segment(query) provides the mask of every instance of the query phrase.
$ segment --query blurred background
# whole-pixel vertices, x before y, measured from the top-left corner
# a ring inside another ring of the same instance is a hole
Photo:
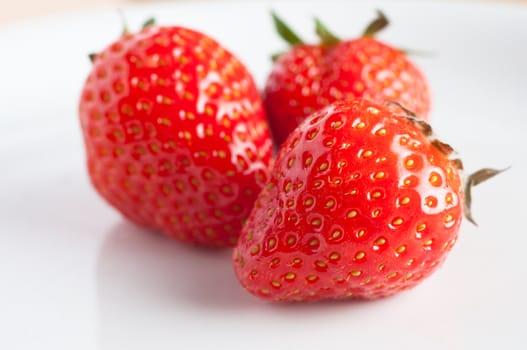
[[[113,6],[130,3],[141,3],[157,1],[171,2],[196,2],[202,0],[14,0],[0,0],[0,23],[8,22],[29,17],[53,14],[58,14],[70,11],[75,11],[85,9],[108,6]],[[527,3],[527,0],[492,0],[495,2],[523,2]],[[446,2],[477,2],[478,0],[443,0]],[[489,0],[479,0],[481,1],[489,2]],[[245,0],[248,1],[259,1],[257,0]]]
[[[105,6],[112,6],[129,3],[152,2],[152,0],[18,0],[14,1],[10,0],[0,0],[0,23],[7,22],[19,19],[23,19],[29,17],[64,13],[62,12],[74,11]],[[181,2],[185,0],[166,0],[165,1]],[[200,0],[192,0],[196,1]]]

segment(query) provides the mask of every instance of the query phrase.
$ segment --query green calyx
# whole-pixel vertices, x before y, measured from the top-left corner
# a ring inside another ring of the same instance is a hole
[[[121,20],[122,28],[121,37],[126,35],[130,33],[129,28],[127,23],[126,18],[122,9],[118,9],[117,11]]]
[[[277,61],[285,52],[277,52],[271,55],[271,59],[273,63]]]
[[[152,17],[150,18],[149,18],[143,23],[142,28],[143,29],[147,28],[151,26],[154,26],[156,23],[156,19]]]
[[[389,21],[385,15],[381,10],[377,10],[377,17],[367,26],[362,35],[364,37],[373,37],[379,32],[384,29],[389,25]]]
[[[302,44],[305,42],[281,19],[273,10],[271,13],[275,28],[278,33],[283,40],[292,46]]]
[[[320,38],[322,45],[331,46],[336,44],[340,42],[342,40],[335,35],[317,18],[315,18],[315,31],[318,37]]]
[[[123,28],[121,33],[121,37],[126,35],[130,33],[124,14],[120,9],[118,12],[120,16]],[[155,18],[151,17],[146,20],[143,24],[141,28],[142,29],[152,26],[156,24],[156,22]],[[98,53],[90,53],[88,56],[90,60],[91,63],[94,63],[95,60],[98,55]]]
[[[463,162],[458,158],[453,159],[451,157],[454,153],[454,149],[449,145],[434,137],[432,127],[425,121],[420,118],[412,111],[406,108],[398,102],[392,101],[385,101],[389,105],[393,105],[398,107],[405,113],[402,116],[419,129],[430,141],[433,147],[440,152],[454,164],[458,171],[463,172]],[[503,169],[484,168],[476,171],[464,179],[463,184],[464,197],[463,204],[463,212],[466,219],[475,226],[478,226],[473,217],[471,208],[472,204],[472,188],[502,173],[511,167],[508,167]]]
[[[127,24],[126,19],[123,12],[119,11],[123,27],[123,28],[121,36],[123,36],[129,34],[130,32],[129,28]],[[144,21],[141,27],[141,29],[143,29],[147,28],[156,24],[156,21],[154,17],[151,17]]]
[[[277,31],[282,39],[291,45],[303,44],[304,42],[285,22],[285,21],[278,16],[276,12],[272,11],[271,13],[276,31]],[[362,34],[363,37],[372,37],[384,29],[389,25],[389,21],[385,14],[381,10],[377,10],[377,17],[370,22]],[[315,31],[317,35],[321,40],[322,44],[329,45],[335,44],[341,41],[341,39],[331,32],[328,28],[320,19],[315,17],[314,19],[315,23]]]
[[[98,55],[97,53],[92,53],[88,54],[88,57],[91,63],[94,63],[95,60]]]
[[[271,11],[271,15],[273,20],[274,26],[277,32],[282,39],[291,46],[300,45],[305,43],[291,28],[283,19],[278,16],[276,12]],[[314,19],[315,25],[315,30],[316,34],[320,40],[320,44],[324,46],[333,46],[341,42],[341,39],[328,29],[328,28],[320,19],[315,17]],[[389,25],[389,21],[382,11],[377,10],[377,17],[372,21],[369,24],[363,32],[362,37],[374,37],[379,32]],[[272,56],[273,63],[284,53],[280,52],[273,55]]]
[[[466,178],[464,186],[464,214],[466,219],[474,225],[477,226],[477,224],[474,219],[472,215],[471,205],[472,203],[472,188],[489,179],[509,169],[511,167],[506,167],[508,168],[497,170],[499,169],[495,169],[487,168],[481,169],[471,174]]]

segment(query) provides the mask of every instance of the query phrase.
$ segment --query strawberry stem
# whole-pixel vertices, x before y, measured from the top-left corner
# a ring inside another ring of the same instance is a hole
[[[302,44],[304,43],[302,39],[277,15],[273,10],[271,13],[276,30],[282,39],[292,46]]]
[[[122,31],[121,36],[124,36],[130,33],[129,29],[124,13],[122,9],[118,9],[117,11],[118,11],[121,21],[122,25]]]
[[[466,180],[464,190],[465,194],[464,203],[464,214],[467,220],[476,226],[478,226],[474,220],[472,216],[471,208],[472,200],[472,187],[476,186],[481,183],[509,169],[511,167],[507,167],[507,168],[499,170],[488,168],[481,169],[468,176]]]
[[[377,17],[367,26],[362,35],[364,37],[373,37],[379,32],[385,28],[389,25],[389,21],[382,11],[381,10],[377,10]]]
[[[324,45],[329,46],[335,45],[341,41],[341,39],[339,38],[330,31],[328,29],[319,19],[315,17],[314,19],[315,21],[315,29],[317,36],[321,39],[321,43]]]
[[[123,28],[121,35],[122,36],[123,36],[129,33],[129,31],[123,11],[121,9],[117,9],[120,16]],[[143,24],[141,28],[144,29],[150,26],[152,26],[156,24],[156,22],[155,18],[151,17],[146,20]],[[90,53],[88,56],[90,60],[91,63],[94,63],[95,60],[98,55],[98,53]]]
[[[142,28],[143,29],[147,28],[148,27],[152,26],[156,24],[156,19],[152,17],[150,18],[149,18],[143,23]]]
[[[275,53],[271,55],[271,59],[273,63],[277,61],[284,53],[285,52],[279,52]]]

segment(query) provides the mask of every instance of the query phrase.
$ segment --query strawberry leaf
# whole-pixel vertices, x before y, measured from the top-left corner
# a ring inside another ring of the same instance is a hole
[[[330,31],[328,29],[319,19],[315,17],[315,30],[317,35],[321,40],[321,44],[329,46],[334,45],[340,42],[342,40],[339,38]]]
[[[122,25],[122,29],[121,36],[124,36],[130,33],[129,27],[127,23],[126,18],[122,9],[118,9],[117,11],[120,17]]]
[[[277,31],[281,38],[289,44],[293,46],[293,45],[304,44],[303,40],[295,33],[292,30],[273,10],[271,13],[275,27]]]
[[[148,27],[152,26],[156,24],[156,22],[155,18],[151,17],[152,18],[148,18],[144,23],[143,22],[142,29],[144,29]]]
[[[362,35],[364,37],[373,37],[379,32],[385,28],[389,25],[389,21],[382,11],[381,10],[377,10],[377,18],[376,18],[369,24],[365,30]]]
[[[464,213],[467,220],[476,226],[478,226],[476,222],[474,221],[471,210],[472,196],[471,192],[472,188],[489,179],[509,169],[511,167],[507,167],[507,168],[499,170],[488,168],[481,169],[468,176],[465,184]]]
[[[91,63],[94,63],[95,60],[98,55],[97,53],[90,53],[88,56],[90,60]]]
[[[277,61],[284,53],[285,52],[279,52],[275,53],[271,55],[271,59],[273,63]]]

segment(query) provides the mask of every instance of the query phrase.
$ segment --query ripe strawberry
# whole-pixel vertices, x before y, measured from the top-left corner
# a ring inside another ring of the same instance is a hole
[[[242,224],[267,178],[271,154],[271,142],[260,97],[251,76],[244,66],[229,52],[208,36],[186,28],[150,26],[135,34],[126,34],[94,58],[93,68],[86,81],[79,106],[80,117],[87,153],[87,164],[92,183],[100,194],[126,217],[139,224],[158,229],[169,236],[185,241],[214,246],[231,246],[235,244]]]
[[[461,161],[448,158],[453,151],[450,147],[434,138],[428,125],[418,118],[397,116],[390,109],[365,100],[338,101],[307,118],[289,137],[281,148],[272,172],[270,182],[260,194],[233,254],[233,262],[237,276],[244,288],[257,296],[279,301],[292,301],[347,298],[351,297],[372,299],[387,296],[414,286],[439,267],[455,243],[464,211],[470,221],[470,188],[498,172],[487,168],[469,177],[464,197],[460,175]]]
[[[379,17],[371,23],[360,38],[342,41],[330,32],[320,21],[316,20],[316,29],[321,41],[319,45],[306,44],[277,16],[273,14],[278,33],[293,47],[277,59],[268,78],[264,93],[264,101],[273,136],[277,143],[281,144],[292,130],[307,116],[334,101],[349,98],[363,98],[379,102],[387,100],[399,102],[419,115],[426,119],[429,111],[429,91],[425,78],[418,68],[409,60],[404,52],[374,39],[375,34],[388,25],[388,19],[379,11]]]

